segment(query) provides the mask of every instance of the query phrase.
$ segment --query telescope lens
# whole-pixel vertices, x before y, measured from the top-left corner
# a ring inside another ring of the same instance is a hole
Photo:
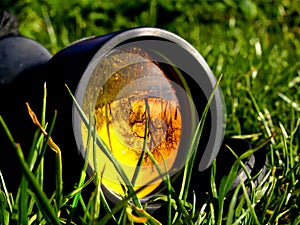
[[[92,115],[96,120],[94,126],[98,136],[97,145],[88,144],[88,127],[83,122],[76,108],[73,111],[73,128],[78,148],[81,153],[89,162],[90,175],[96,172],[101,175],[104,191],[113,203],[127,195],[127,186],[133,187],[140,199],[147,200],[149,195],[156,195],[162,190],[160,185],[167,175],[173,179],[186,164],[196,149],[197,156],[195,169],[200,172],[208,167],[216,156],[222,141],[224,129],[224,116],[223,105],[220,91],[217,89],[209,107],[201,135],[199,147],[193,143],[200,118],[216,85],[216,79],[203,58],[195,49],[186,42],[175,35],[165,31],[153,28],[138,28],[119,33],[112,37],[100,47],[87,66],[76,90],[76,99],[85,115]]]
[[[152,49],[142,48],[138,45],[130,44],[125,44],[113,49],[98,61],[93,62],[94,66],[84,95],[83,110],[88,114],[88,109],[92,107],[96,122],[96,132],[122,167],[131,183],[126,185],[133,185],[135,189],[143,187],[137,196],[141,198],[146,196],[160,185],[162,178],[156,167],[158,166],[163,174],[168,173],[172,175],[182,168],[187,157],[188,147],[179,147],[184,143],[182,137],[183,132],[192,129],[183,125],[183,117],[189,116],[196,107],[187,105],[193,102],[181,83],[182,75],[180,70],[173,65],[167,63],[163,56]],[[123,188],[122,179],[106,155],[100,148],[96,152],[97,164],[92,158],[96,156],[92,154],[88,156],[92,169],[103,173],[102,181],[105,187],[121,195],[125,195]],[[83,140],[87,140],[87,128],[82,124]],[[183,115],[183,109],[187,114]]]
[[[109,55],[103,62],[101,70],[102,78],[109,77],[99,91],[99,95],[97,101],[95,109],[95,113],[97,120],[97,131],[100,136],[108,146],[118,161],[132,166],[136,166],[141,156],[142,151],[149,150],[158,162],[162,161],[162,158],[166,158],[177,150],[179,145],[181,133],[181,115],[179,103],[172,85],[168,80],[156,62],[152,61],[149,55],[139,48],[128,48],[130,49],[116,51]],[[141,165],[145,166],[153,164],[146,153]],[[111,65],[109,68],[105,65]]]

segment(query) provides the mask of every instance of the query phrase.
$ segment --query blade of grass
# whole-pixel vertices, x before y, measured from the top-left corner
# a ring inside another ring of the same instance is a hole
[[[136,223],[140,223],[138,224],[143,223],[144,225],[147,221],[148,222],[147,218],[142,216],[137,216],[132,213],[133,211],[133,207],[131,206],[127,206],[125,211],[126,211],[127,216],[129,221],[133,224]],[[140,210],[138,214],[141,214]]]
[[[56,154],[56,163],[55,161],[56,169],[56,202],[58,209],[59,209],[61,205],[63,192],[62,177],[62,160],[61,151],[60,149],[55,143],[50,136],[41,125],[35,114],[31,109],[28,103],[26,103],[27,108],[30,116],[34,124],[36,124],[41,131],[45,136],[47,138],[47,142],[49,146]],[[54,116],[51,127],[51,132],[54,126],[57,114],[57,111],[54,111]]]
[[[140,208],[142,208],[142,206],[138,198],[137,198],[135,190],[134,190],[130,180],[129,179],[123,169],[118,162],[113,156],[110,151],[108,147],[97,134],[96,137],[97,144],[100,148],[113,164],[118,173],[123,181],[127,186],[129,192],[132,197],[134,204]],[[72,98],[76,108],[85,126],[88,127],[88,121],[84,113],[70,90],[66,84],[66,87],[69,93]],[[96,131],[92,131],[95,132],[96,134]]]
[[[38,213],[42,215],[43,216],[38,217],[38,214],[34,214],[36,215],[36,224],[44,224],[49,221],[50,221],[50,219],[47,213],[42,206],[39,201],[37,197],[34,192],[32,192],[29,188],[28,190],[28,195],[31,196],[32,200],[33,198],[35,203],[35,207],[37,207],[38,211]]]
[[[35,176],[37,181],[40,185],[41,189],[43,189],[43,155],[38,154],[40,153],[39,149],[42,148],[42,147],[44,143],[44,139],[43,141],[44,135],[38,130],[37,130],[34,136],[30,150],[26,160],[29,167],[29,168]],[[33,198],[28,195],[27,191],[28,187],[28,182],[27,180],[23,175],[21,181],[19,188],[19,192],[20,196],[18,203],[19,201],[20,209],[20,215],[26,215],[25,213],[27,210],[27,215],[31,215],[34,208],[35,202]],[[38,162],[36,161],[39,160]]]
[[[23,176],[22,177],[19,190],[20,190],[19,207],[19,220],[20,220],[22,224],[28,224],[28,215],[31,214],[34,204],[34,200],[28,195],[27,191],[28,187],[28,183],[27,179]],[[39,130],[35,133],[30,150],[27,157],[27,165],[28,163],[30,169],[32,170],[35,164],[36,160],[38,156],[38,152],[39,146],[43,144],[42,140],[43,136]],[[43,126],[45,126],[45,119],[46,97],[46,87],[44,84],[44,88],[43,107],[42,114]],[[40,175],[36,174],[36,178],[39,179],[41,187],[42,187],[43,174],[42,171]],[[41,163],[37,164],[39,168],[43,168],[43,158],[41,158]]]
[[[239,191],[241,187],[241,184],[239,184],[236,188],[233,195],[230,203],[228,212],[227,216],[226,225],[231,225],[233,223],[234,219],[235,209],[238,198]]]
[[[251,223],[254,224],[260,225],[261,224],[258,219],[257,215],[254,209],[254,208],[256,205],[256,203],[252,203],[248,195],[248,193],[245,186],[244,182],[241,182],[241,186],[244,194],[247,205],[248,208],[251,214],[251,217],[254,221]]]
[[[223,212],[225,197],[232,187],[232,185],[235,180],[236,179],[239,167],[242,163],[242,160],[247,158],[253,154],[257,151],[261,149],[270,142],[271,138],[273,138],[274,137],[269,137],[269,138],[265,140],[255,148],[249,150],[244,153],[239,157],[236,159],[231,168],[228,174],[223,176],[220,183],[218,201],[219,205],[218,216],[218,224],[220,225],[222,224],[223,216]],[[245,170],[247,175],[247,170],[244,165],[244,172]],[[226,147],[230,150],[232,149],[228,146]],[[232,151],[232,152],[237,158],[237,155]],[[251,181],[251,179],[249,173],[248,174],[248,175]]]
[[[43,188],[44,182],[44,157],[46,150],[46,148],[47,144],[43,144],[48,142],[43,142],[42,135],[40,135],[40,139],[37,145],[39,148],[40,162],[39,162],[35,165],[38,165],[38,170],[37,172],[38,176],[37,176],[41,185],[42,189]],[[46,117],[47,96],[47,90],[46,81],[44,84],[44,91],[42,109],[41,120],[41,124],[44,129],[46,129],[47,128]],[[50,127],[50,132],[49,130],[50,135],[51,135],[53,127]],[[54,122],[53,123],[54,125]]]
[[[218,193],[215,181],[216,181],[216,160],[214,160],[211,167],[210,185],[212,194],[212,196],[214,199],[218,199]]]
[[[73,198],[74,198],[75,195],[80,192],[95,179],[95,174],[93,175],[81,186],[76,188],[71,192],[64,196],[63,200],[62,201],[62,206],[63,206],[68,203],[69,200]],[[79,200],[80,202],[81,195],[79,195]]]
[[[243,211],[244,213],[237,219],[236,219],[232,225],[239,225],[243,223],[243,219],[249,214],[250,209],[248,208],[247,208]],[[247,224],[249,224],[249,221],[248,223],[246,219],[245,222]]]
[[[172,193],[171,186],[172,188],[171,183],[171,182],[169,173],[166,173],[166,180],[165,178],[167,185],[167,224],[170,225],[171,225],[172,221],[171,214],[172,216],[172,200],[171,191]],[[165,171],[168,171],[166,162],[162,153],[161,152],[161,156],[164,163],[164,167]]]
[[[106,199],[101,187],[102,183],[102,179],[104,171],[104,169],[101,174],[101,176],[97,171],[96,174],[96,179],[99,180],[95,183],[97,183],[97,189],[98,193],[100,196],[100,202],[102,202],[102,205],[104,209],[107,214],[111,213],[111,209]],[[94,132],[93,135],[93,152],[94,158],[93,156],[94,161],[94,165],[96,169],[97,167],[97,160],[96,156],[97,144],[96,132]],[[96,117],[94,117],[94,126],[93,130],[96,130],[96,126],[97,122]],[[112,219],[115,221],[117,221],[114,215],[112,215]],[[90,111],[90,116],[92,116],[92,114]],[[100,203],[99,205],[99,211],[100,209]]]
[[[91,113],[90,111],[89,122],[90,126],[88,128],[88,136],[86,146],[86,153],[85,160],[81,173],[77,187],[79,188],[83,186],[85,181],[86,175],[86,171],[88,167],[88,158],[90,147],[91,136],[92,132],[91,125],[92,124],[91,122],[92,118]],[[71,206],[71,210],[66,223],[68,225],[71,223],[80,198],[81,192],[82,191],[78,191],[74,196],[73,202],[72,202]]]
[[[261,212],[260,220],[262,221],[267,218],[266,215],[268,211],[268,209],[273,199],[274,193],[276,189],[277,179],[275,176],[276,168],[277,167],[273,167],[270,178],[269,179],[270,185],[269,189],[266,194],[266,199],[263,210]],[[266,224],[269,222],[263,222]]]
[[[147,137],[149,126],[150,117],[150,113],[149,109],[148,100],[146,99],[144,99],[146,111],[147,118],[146,119],[144,132],[143,147],[142,152],[137,164],[131,181],[132,185],[135,185],[136,180],[138,176],[140,170],[142,166],[142,163],[144,159],[147,146]]]
[[[272,137],[271,141],[274,146],[276,143],[270,128],[266,118],[265,117],[262,112],[259,106],[255,97],[254,96],[252,91],[251,90],[250,85],[248,85],[247,89],[246,87],[246,92],[247,92],[258,115],[262,122],[266,132],[267,136],[268,137]],[[246,75],[247,81],[249,83],[248,79],[249,79]]]
[[[102,180],[101,182],[102,174],[100,175],[98,171],[96,171],[95,186],[96,184],[95,193],[95,199],[93,207],[93,220],[96,221],[97,221],[100,213],[100,205],[101,199],[100,194],[102,190],[101,191],[101,186]],[[97,147],[96,136],[96,132],[93,132],[93,148],[94,158],[93,156],[94,164],[95,168],[97,168],[97,162],[96,153]],[[96,117],[94,117],[94,123],[93,130],[96,131]],[[91,115],[91,109],[90,111],[90,117]],[[109,207],[107,204],[107,208],[109,209]],[[115,219],[114,216],[113,219]]]
[[[98,225],[102,225],[107,224],[107,223],[112,217],[112,216],[121,210],[126,208],[128,204],[128,202],[131,197],[130,195],[128,196],[116,204],[114,208],[113,207],[111,211],[109,212],[111,213],[106,214],[98,223]]]
[[[100,225],[105,224],[111,219],[112,215],[116,214],[116,213],[122,209],[125,209],[128,204],[130,204],[127,202],[131,199],[131,195],[129,193],[128,195],[115,205],[115,207],[107,214],[103,217],[99,223]],[[178,196],[176,199],[176,202],[179,206],[179,208],[183,208],[182,209],[187,217],[188,215],[188,214],[183,205],[182,202],[179,201]],[[171,191],[172,195],[176,196],[176,194],[172,186],[171,187]],[[137,193],[145,188],[145,186],[138,189],[137,188]],[[151,157],[155,160],[153,155],[152,155],[150,151],[151,156],[149,157]],[[154,182],[157,179],[153,179],[150,183]],[[166,185],[167,185],[165,181],[164,183]],[[173,203],[175,200],[172,201],[172,202]],[[155,218],[152,219],[155,220]],[[133,194],[135,194],[134,192]]]
[[[44,84],[44,92],[43,99],[42,110],[41,119],[41,123],[42,127],[45,127],[46,123],[46,112],[47,100],[46,102],[47,98],[47,92],[46,81]]]
[[[198,124],[195,132],[190,146],[188,150],[189,154],[193,154],[188,156],[189,162],[185,163],[183,179],[179,196],[179,198],[183,200],[184,201],[186,201],[188,195],[190,182],[191,182],[192,173],[194,165],[194,163],[197,153],[199,143],[203,130],[205,122],[206,117],[208,113],[210,105],[217,90],[219,86],[220,82],[222,78],[222,74],[218,80],[208,100],[200,120]],[[176,213],[174,217],[173,222],[176,221],[177,217],[178,217],[178,213]]]
[[[238,166],[242,164],[242,160],[247,158],[252,155],[259,150],[260,150],[269,143],[273,136],[272,136],[258,144],[258,146],[249,150],[245,152],[240,156],[238,158],[237,156],[228,145],[227,148],[228,149],[237,157],[230,171],[229,174],[224,176],[221,181],[220,186],[219,198],[224,198],[228,192],[231,188],[234,181],[235,180],[238,168]],[[244,168],[245,171],[248,171],[246,170],[248,169]]]
[[[300,215],[298,216],[297,216],[292,225],[299,225],[300,223]]]
[[[190,160],[186,165],[184,172],[183,184],[179,195],[185,202],[187,197],[189,189],[189,185],[191,180],[191,177],[195,159],[196,157],[199,143],[203,130],[205,122],[211,103],[216,92],[222,79],[222,75],[221,75],[218,80],[208,100],[196,130],[192,140],[190,150],[189,148],[189,153],[193,154]]]
[[[145,222],[143,223],[147,222],[147,224],[154,225],[162,225],[162,224],[147,212],[143,209],[137,208],[137,207],[133,205],[131,206],[126,208],[126,210],[130,209],[129,210],[133,209],[135,212],[135,213],[139,215],[139,217],[134,219],[138,219],[134,222]]]
[[[195,217],[196,205],[197,200],[195,191],[193,189],[193,197],[192,206],[192,210],[191,214],[193,218]]]
[[[168,185],[169,186],[167,182],[164,178],[166,175],[161,170],[158,164],[158,163],[152,153],[147,149],[146,148],[146,152],[156,169],[160,176],[162,180],[164,185],[168,188]],[[189,214],[184,205],[185,205],[185,202],[180,199],[177,195],[175,191],[172,186],[170,187],[173,198],[174,197],[177,204],[182,214],[187,218],[189,217]],[[188,219],[187,224],[190,224],[191,221],[189,220]]]
[[[218,211],[217,224],[220,225],[222,224],[223,220],[223,215],[224,203],[226,195],[231,188],[234,181],[238,172],[239,165],[238,163],[234,163],[230,170],[230,171],[228,175],[224,175],[220,183],[218,199]]]
[[[5,195],[5,198],[7,202],[10,214],[11,213],[12,213],[13,208],[13,204],[14,204],[10,199],[10,198],[5,182],[4,178],[0,169],[0,175],[1,185],[0,187],[2,187]]]
[[[280,187],[283,188],[283,193],[277,201],[278,203],[276,205],[275,209],[274,209],[272,214],[269,220],[270,224],[275,224],[276,220],[278,220],[278,216],[280,213],[283,207],[284,203],[286,200],[286,199],[288,192],[289,189],[288,188],[289,185],[288,184],[284,187]]]
[[[49,38],[52,46],[55,46],[53,47],[57,48],[57,38],[54,28],[53,28],[51,20],[49,15],[47,6],[46,5],[42,5],[41,10],[44,21],[46,25]]]
[[[243,182],[243,179],[245,179],[243,174],[241,174],[241,172],[245,172],[244,173],[246,177],[250,182],[252,189],[250,190],[254,191],[255,190],[255,186],[252,180],[253,180],[246,166],[241,159],[240,161],[239,158],[233,150],[233,149],[228,146],[226,146],[229,150],[234,156],[238,162],[239,165],[242,169],[242,171],[237,173],[236,177],[235,175],[235,181],[237,178],[241,181],[239,182]],[[229,188],[232,189],[232,186]],[[225,194],[227,194],[226,192]]]
[[[126,216],[126,212],[127,211],[123,210],[122,211],[120,214],[119,218],[117,222],[117,224],[119,224],[124,225],[122,224],[126,225],[127,220]]]
[[[235,219],[239,218],[239,216],[241,216],[245,211],[244,207],[245,201],[245,197],[242,195],[240,195],[238,204],[235,209]]]
[[[215,209],[212,202],[211,204],[210,202],[210,208],[209,217],[210,215],[209,220],[209,224],[215,225],[216,223],[215,213]]]
[[[37,198],[49,218],[49,223],[55,224],[59,225],[60,224],[59,220],[57,216],[54,212],[51,206],[47,197],[43,191],[42,190],[28,166],[25,159],[20,145],[14,141],[14,139],[4,121],[1,115],[0,117],[0,122],[8,138],[12,144],[16,151],[18,158],[19,161],[22,168],[23,172],[35,193],[36,193]]]
[[[206,211],[205,213],[205,208],[207,207],[207,203],[205,203],[199,211],[198,218],[196,222],[194,223],[198,225],[203,224],[204,221],[207,215]]]
[[[29,198],[27,190],[28,188],[28,181],[24,175],[23,175],[21,180],[20,189],[20,193],[19,208],[19,212],[18,210],[19,215],[19,219],[21,224],[28,224],[28,198]]]
[[[275,223],[276,225],[279,224],[279,219],[289,212],[291,210],[289,209],[286,210],[280,213],[276,216],[276,222]]]
[[[0,224],[7,225],[9,224],[10,217],[10,213],[11,213],[9,204],[10,200],[9,200],[7,195],[6,195],[5,191],[6,190],[2,191],[2,186],[0,183]],[[5,184],[2,178],[2,174],[0,170],[1,182],[2,183],[5,185]]]

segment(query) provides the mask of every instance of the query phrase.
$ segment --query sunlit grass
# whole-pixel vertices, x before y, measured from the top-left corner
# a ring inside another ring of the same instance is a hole
[[[299,182],[300,172],[300,134],[299,130],[300,122],[299,100],[300,96],[300,78],[299,3],[292,1],[256,2],[247,0],[237,3],[233,1],[206,2],[180,1],[173,5],[170,1],[131,2],[121,0],[114,4],[109,1],[95,1],[89,5],[85,1],[79,0],[63,5],[58,1],[49,0],[42,3],[35,1],[18,1],[13,5],[6,3],[6,7],[14,12],[19,19],[21,33],[40,42],[54,54],[72,42],[81,38],[94,35],[101,35],[111,31],[138,26],[152,25],[170,30],[187,40],[199,50],[217,77],[224,74],[220,86],[223,91],[227,110],[227,122],[226,135],[246,139],[252,143],[253,148],[237,158],[230,171],[221,178],[221,184],[217,183],[217,176],[224,170],[214,161],[210,174],[210,186],[206,199],[201,199],[202,205],[197,204],[201,200],[185,198],[186,192],[193,193],[193,190],[187,188],[180,192],[172,191],[172,181],[167,177],[165,183],[167,195],[156,197],[167,205],[163,214],[167,216],[166,224],[300,224],[300,186]],[[84,166],[76,188],[71,193],[63,194],[61,190],[60,165],[52,163],[58,174],[56,182],[59,188],[49,197],[44,194],[43,189],[45,151],[49,151],[48,142],[52,132],[57,132],[53,126],[55,118],[46,118],[45,105],[46,96],[41,106],[44,112],[39,120],[42,128],[47,131],[47,135],[37,128],[28,157],[24,159],[21,146],[14,141],[18,138],[11,135],[5,121],[0,117],[1,125],[19,157],[19,162],[24,172],[17,195],[12,195],[4,180],[13,179],[0,172],[0,224],[22,223],[27,224],[69,224],[73,222],[79,224],[125,224],[136,222],[144,222],[146,217],[148,224],[157,224],[160,218],[153,218],[151,214],[139,209],[139,199],[135,198],[134,204],[128,200],[135,196],[134,189],[118,204],[110,204],[101,189],[101,173],[88,178],[87,173],[87,161]],[[262,151],[269,157],[267,171],[259,183],[254,183],[258,175],[247,175],[247,181],[239,184],[235,189],[231,189],[231,185],[239,170],[244,170],[243,159],[255,150]],[[88,147],[97,144],[97,137],[93,135],[93,118],[89,117],[87,124],[89,130]],[[89,194],[90,198],[84,199],[82,193],[93,181],[96,189]],[[188,179],[184,181],[183,187],[188,187]],[[138,12],[133,18],[131,11]]]
[[[104,224],[109,223],[113,220],[122,224],[128,221],[139,223],[156,224],[162,224],[144,209],[131,185],[127,185],[128,195],[121,201],[114,206],[107,202],[101,188],[101,174],[96,174],[86,181],[87,161],[85,162],[77,188],[72,192],[64,196],[62,189],[62,168],[59,148],[51,138],[51,134],[55,120],[55,115],[48,132],[45,130],[47,123],[42,126],[33,111],[28,107],[29,114],[38,128],[36,138],[33,143],[27,162],[24,158],[21,147],[14,139],[1,116],[0,121],[17,154],[24,173],[17,197],[13,199],[9,194],[6,188],[4,179],[1,174],[1,183],[4,188],[2,201],[2,205],[8,205],[3,208],[2,220],[5,225],[15,220],[25,223],[44,223],[59,224],[64,223],[71,224],[73,220],[78,220],[75,213],[76,207],[82,207],[84,211],[81,223],[86,224],[95,223]],[[278,179],[275,175],[276,167],[270,168],[258,184],[253,184],[255,178],[250,175],[242,161],[271,142],[272,137],[238,157],[232,152],[237,158],[228,174],[224,175],[219,186],[216,185],[215,179],[218,168],[214,161],[211,173],[211,195],[199,211],[195,208],[195,203],[188,201],[187,196],[191,179],[192,161],[186,164],[185,172],[183,177],[181,193],[176,193],[168,176],[163,174],[151,152],[147,151],[147,153],[161,175],[167,178],[163,181],[167,191],[165,198],[168,210],[166,215],[168,224],[195,224],[199,223],[212,224],[236,224],[242,222],[246,224],[260,224],[264,221],[270,221],[270,224],[278,222],[290,209],[283,210],[292,194],[285,185],[284,192],[273,212],[269,209],[276,187]],[[43,176],[41,163],[44,159],[45,147],[47,145],[57,153],[57,162],[52,165],[56,168],[56,189],[50,199],[43,193],[43,183],[40,182]],[[88,130],[88,141],[87,146],[92,145],[94,149],[98,144],[104,149],[120,172],[122,179],[128,179],[117,161],[109,152],[108,148],[95,133],[95,127],[91,114],[88,120],[77,104],[75,99],[73,99]],[[241,182],[235,189],[231,190],[232,185],[240,169],[244,170],[249,182]],[[93,179],[95,183],[95,190],[91,194],[90,199],[82,199],[81,192]],[[201,122],[205,117],[205,113],[201,120],[191,146],[196,148],[203,129]],[[285,151],[288,151],[287,142],[288,134],[281,124],[283,136],[281,140]],[[297,184],[298,180],[294,173],[286,173]],[[299,126],[299,119],[292,133],[294,136]],[[297,169],[294,161],[288,163]],[[105,209],[105,213],[99,211],[102,205]],[[265,195],[269,196],[268,201],[264,202]],[[257,207],[262,211],[256,211]],[[63,215],[62,211],[68,214]],[[42,118],[46,118],[43,113]],[[35,208],[40,209],[35,212]],[[291,158],[286,156],[289,161]],[[232,151],[229,146],[228,150]]]

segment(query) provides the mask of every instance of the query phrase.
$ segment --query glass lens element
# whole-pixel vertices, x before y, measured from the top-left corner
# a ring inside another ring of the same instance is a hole
[[[155,189],[161,182],[161,177],[149,155],[152,154],[155,160],[164,174],[171,171],[177,155],[182,133],[182,122],[181,107],[178,98],[178,93],[185,92],[182,87],[168,78],[172,74],[166,74],[159,62],[154,60],[146,51],[138,47],[130,46],[126,46],[128,47],[115,49],[105,56],[103,60],[98,63],[90,79],[85,97],[84,105],[93,103],[93,108],[97,123],[96,125],[97,133],[123,168],[135,189],[145,187],[142,191],[138,193],[138,197],[144,197]],[[122,195],[125,195],[122,184],[120,186],[121,179],[113,166],[109,160],[99,148],[96,153],[97,157],[97,165],[91,164],[92,168],[103,174],[103,184],[109,189]],[[86,128],[83,127],[82,134],[86,133]],[[136,169],[138,169],[138,173],[136,177]],[[98,96],[94,97],[97,92]]]

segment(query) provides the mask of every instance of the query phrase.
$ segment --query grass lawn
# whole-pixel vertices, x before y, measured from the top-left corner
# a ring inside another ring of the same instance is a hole
[[[255,186],[249,173],[247,182],[242,182],[235,189],[229,190],[239,168],[243,169],[245,165],[238,160],[231,165],[232,170],[222,177],[220,184],[215,180],[223,170],[215,161],[209,172],[209,181],[210,187],[207,191],[205,199],[201,199],[201,206],[192,198],[185,201],[181,194],[172,190],[169,178],[165,183],[169,190],[161,199],[167,206],[162,208],[167,224],[300,224],[300,130],[300,1],[294,0],[275,1],[229,0],[219,1],[173,0],[129,1],[122,0],[110,1],[72,0],[62,4],[59,0],[36,1],[32,0],[5,0],[0,2],[0,7],[13,13],[18,19],[20,33],[39,42],[53,54],[81,38],[104,34],[122,29],[143,26],[150,26],[162,28],[177,34],[192,44],[204,58],[218,79],[222,74],[220,86],[223,92],[227,111],[225,136],[248,140],[254,148],[240,157],[249,156],[254,149],[267,155],[268,161],[267,170],[260,182]],[[78,224],[103,224],[107,223],[130,224],[137,223],[160,224],[160,218],[138,209],[136,204],[128,202],[129,197],[134,197],[133,192],[128,198],[116,205],[107,202],[101,189],[97,188],[100,183],[99,176],[93,177],[96,188],[91,192],[86,191],[86,186],[91,186],[89,177],[85,177],[85,169],[78,179],[78,186],[72,193],[62,193],[59,186],[50,197],[44,194],[41,184],[43,165],[36,165],[37,169],[32,172],[27,166],[26,162],[21,160],[21,164],[25,165],[24,174],[18,190],[18,194],[10,194],[10,188],[5,186],[5,181],[12,178],[0,175],[0,224],[72,224],[71,220]],[[46,149],[47,140],[42,138],[44,134],[40,132],[35,143],[36,149]],[[48,120],[47,133],[60,132],[51,126],[52,118],[40,118],[42,128]],[[56,153],[56,158],[60,157],[60,146],[49,145]],[[22,149],[15,145],[15,149],[22,160]],[[59,174],[61,165],[53,164]],[[186,189],[183,193],[192,194],[193,190]],[[5,126],[5,122],[1,119],[0,130]],[[56,185],[62,185],[62,180],[56,179]]]

